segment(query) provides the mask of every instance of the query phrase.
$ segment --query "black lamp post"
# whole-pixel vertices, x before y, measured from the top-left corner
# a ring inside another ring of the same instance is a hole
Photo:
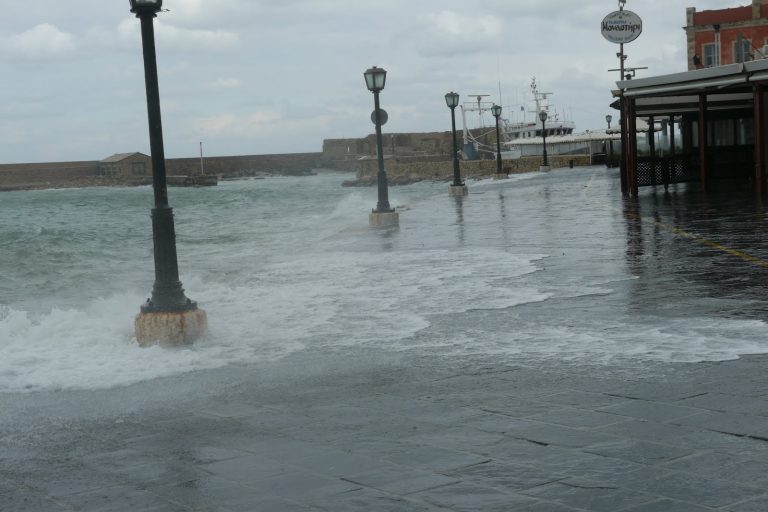
[[[613,143],[612,139],[609,139],[609,160],[608,167],[613,167]],[[609,114],[605,116],[605,119],[607,123],[607,129],[610,130],[611,126],[612,116]],[[611,134],[606,133],[606,134],[609,138]]]
[[[502,106],[494,104],[491,109],[492,114],[495,118],[496,124],[497,154],[496,157],[496,171],[499,176],[503,173],[502,167],[501,150],[500,125],[499,127],[500,120],[500,116],[502,112]]]
[[[454,177],[452,186],[457,187],[463,186],[464,184],[461,180],[460,173],[460,169],[458,157],[458,148],[456,138],[455,109],[459,103],[459,94],[454,92],[450,92],[445,95],[445,101],[451,112],[452,130],[453,163],[453,171]]]
[[[543,159],[542,166],[546,168],[548,165],[547,151],[546,144],[546,122],[548,115],[545,109],[539,112],[539,119],[541,120],[542,124],[543,148]]]
[[[153,172],[154,206],[152,214],[155,273],[155,280],[151,297],[141,308],[141,313],[167,313],[192,311],[197,309],[197,304],[186,297],[179,279],[173,212],[168,203],[167,185],[161,119],[159,91],[154,36],[153,21],[162,6],[162,0],[129,0],[132,12],[140,19],[144,61],[151,156]]]
[[[374,95],[375,110],[372,116],[376,129],[376,136],[378,163],[378,174],[377,178],[378,188],[378,202],[374,213],[386,213],[395,211],[390,206],[388,199],[388,187],[386,174],[384,168],[383,149],[381,127],[386,121],[386,113],[380,109],[379,98],[379,92],[383,90],[386,82],[386,70],[375,66],[365,71],[364,75],[367,87]]]

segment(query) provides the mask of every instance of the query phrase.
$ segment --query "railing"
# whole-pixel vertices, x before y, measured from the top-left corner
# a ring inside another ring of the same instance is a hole
[[[695,182],[700,180],[698,157],[690,155],[675,155],[677,156],[657,157],[638,157],[637,162],[637,180],[638,186],[652,186],[676,183]]]
[[[690,154],[660,157],[642,156],[637,157],[637,174],[638,186],[649,186],[688,182],[700,182],[700,160],[698,152]],[[707,172],[709,180],[743,180],[752,178],[754,171],[754,146],[750,145],[742,146],[721,146],[710,148],[707,155]]]

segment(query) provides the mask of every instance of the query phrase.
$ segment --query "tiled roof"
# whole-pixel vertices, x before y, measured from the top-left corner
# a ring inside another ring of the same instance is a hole
[[[135,155],[139,155],[146,156],[139,152],[134,152],[130,153],[122,153],[114,154],[107,158],[100,161],[102,163],[113,163],[118,162]]]

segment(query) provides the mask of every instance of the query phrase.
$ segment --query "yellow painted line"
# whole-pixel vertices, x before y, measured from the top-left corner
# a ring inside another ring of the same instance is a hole
[[[764,268],[768,268],[768,261],[762,259],[741,251],[733,249],[716,242],[694,234],[673,226],[657,221],[653,219],[625,212],[625,215],[636,218],[641,221],[650,222],[658,227],[685,238],[689,239],[706,246],[726,253],[741,259],[750,263]]]

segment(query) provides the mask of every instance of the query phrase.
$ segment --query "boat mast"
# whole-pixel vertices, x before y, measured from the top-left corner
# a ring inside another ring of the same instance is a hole
[[[468,129],[466,119],[466,112],[463,105],[460,105],[462,118],[463,134],[463,145],[462,150],[465,151],[466,147],[469,143]]]
[[[470,147],[479,152],[486,151],[486,149],[482,148],[483,144],[476,139],[477,134],[472,132],[467,123],[467,112],[478,110],[479,127],[473,128],[481,130],[485,128],[483,120],[483,112],[490,109],[490,103],[483,103],[483,98],[491,96],[488,94],[468,94],[467,96],[475,100],[471,103],[468,101],[461,105],[464,144],[464,148]]]
[[[499,104],[503,109],[504,105],[502,94],[501,74],[500,69],[500,58],[498,52],[497,54],[497,72],[498,80]]]
[[[470,94],[467,96],[476,98],[477,103],[477,107],[479,119],[479,127],[484,128],[483,118],[482,114],[484,109],[482,107],[482,98],[491,96],[487,94]]]

